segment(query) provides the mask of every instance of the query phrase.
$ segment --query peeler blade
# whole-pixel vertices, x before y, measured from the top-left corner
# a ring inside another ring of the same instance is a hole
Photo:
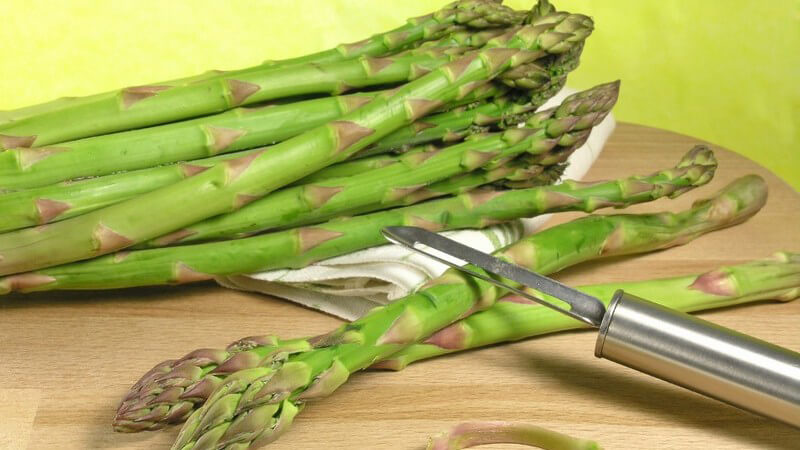
[[[417,227],[391,226],[383,229],[384,236],[390,241],[435,259],[472,276],[486,281],[593,326],[599,328],[606,311],[604,304],[598,299],[574,289],[547,277],[535,273],[464,245],[450,239]],[[467,262],[491,273],[516,282],[559,300],[570,306],[568,310],[556,304],[509,285],[501,280],[488,276],[465,267]]]

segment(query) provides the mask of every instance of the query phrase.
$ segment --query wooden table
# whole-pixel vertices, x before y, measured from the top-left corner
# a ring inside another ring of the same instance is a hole
[[[800,432],[724,405],[592,356],[595,335],[590,332],[570,332],[419,363],[400,373],[372,372],[356,375],[331,398],[308,406],[297,419],[292,430],[271,449],[423,449],[428,436],[466,420],[512,420],[536,424],[578,436],[597,439],[607,449],[707,448],[800,449]],[[287,337],[325,332],[341,321],[276,299],[227,290],[208,283],[200,285],[87,293],[63,292],[7,297],[0,301],[0,449],[151,449],[168,448],[178,430],[130,435],[113,433],[109,424],[118,401],[137,378],[156,363],[202,346],[218,347],[242,336],[271,333]],[[705,236],[686,246],[652,254],[581,265],[558,276],[562,281],[579,284],[653,278],[700,272],[721,265],[765,257],[779,250],[800,251],[800,195],[772,174],[743,157],[718,148],[719,169],[715,180],[708,186],[673,201],[665,200],[629,208],[635,212],[684,208],[741,175],[754,172],[768,179],[771,194],[765,209],[745,224]],[[669,167],[698,140],[665,131],[627,124],[620,125],[587,179],[605,179]],[[704,313],[704,318],[800,351],[800,303],[771,302]],[[550,223],[567,221],[579,214],[563,214]]]

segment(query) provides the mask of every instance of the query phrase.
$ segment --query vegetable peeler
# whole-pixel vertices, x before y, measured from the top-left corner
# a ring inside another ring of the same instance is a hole
[[[395,226],[383,228],[383,234],[388,240],[430,257],[470,275],[553,309],[599,329],[595,350],[595,357],[607,359],[729,404],[800,428],[800,353],[795,352],[618,290],[610,300],[608,307],[600,300],[556,281],[421,228]],[[543,295],[537,296],[508,284],[499,277],[519,283]],[[493,277],[471,269],[467,262],[498,277]],[[558,300],[568,305],[568,309],[560,305]]]

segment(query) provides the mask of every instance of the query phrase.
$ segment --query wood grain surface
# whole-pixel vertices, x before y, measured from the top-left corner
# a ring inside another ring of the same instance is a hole
[[[569,434],[598,440],[607,449],[800,449],[800,431],[752,415],[594,357],[594,333],[585,331],[562,333],[418,363],[401,372],[367,372],[356,375],[332,397],[306,407],[288,434],[270,448],[279,449],[423,449],[428,436],[467,420],[508,420],[532,423]],[[242,336],[270,333],[288,337],[322,333],[340,324],[337,319],[273,298],[223,289],[211,284],[98,292],[62,292],[0,297],[0,449],[167,449],[178,429],[132,435],[113,433],[109,424],[119,400],[136,379],[158,362],[180,356],[197,347],[220,347]],[[715,180],[708,186],[677,199],[629,208],[633,212],[682,209],[741,175],[756,172],[767,179],[771,191],[767,205],[758,215],[742,225],[705,236],[686,246],[643,256],[619,258],[577,266],[558,275],[559,280],[575,284],[636,280],[701,272],[719,265],[765,257],[779,250],[800,251],[800,195],[772,174],[743,157],[715,147],[720,164]],[[698,140],[676,134],[622,123],[586,179],[606,179],[670,167]],[[702,317],[795,350],[800,350],[800,301],[785,303],[769,302],[703,313]],[[561,214],[549,224],[564,222],[580,214]]]

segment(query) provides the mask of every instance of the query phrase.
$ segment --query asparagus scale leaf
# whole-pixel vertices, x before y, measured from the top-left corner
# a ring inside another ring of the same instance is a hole
[[[194,407],[205,401],[213,388],[219,385],[227,375],[239,369],[257,367],[269,355],[279,354],[274,347],[286,344],[294,348],[298,341],[282,342],[273,337],[266,336],[239,341],[226,350],[202,350],[175,361],[168,361],[157,366],[136,384],[119,409],[115,425],[119,431],[132,431],[161,428],[164,424],[183,420]],[[550,211],[564,211],[580,205],[590,210],[603,206],[620,206],[639,201],[646,201],[666,195],[678,195],[694,184],[702,184],[710,178],[714,167],[713,156],[707,148],[694,149],[675,169],[662,171],[650,177],[637,177],[600,183],[583,184],[572,182],[530,190],[526,196],[534,207],[527,211],[532,214]],[[570,249],[567,254],[579,251],[570,245],[577,241],[563,240],[559,247],[543,255],[542,260],[538,265],[548,270],[556,261],[547,262],[548,258],[560,260],[559,250]],[[488,208],[504,195],[517,195],[519,191],[510,191],[492,199],[485,196],[476,205],[476,209]],[[548,233],[563,234],[569,229],[583,229],[582,225],[572,225]],[[372,232],[381,243],[385,242],[380,232],[384,224],[379,224]],[[513,202],[503,201],[495,204],[502,211],[508,211]],[[415,223],[431,223],[425,216],[414,214],[408,216],[420,218]],[[449,216],[457,215],[457,208],[443,209],[437,206],[436,211],[448,211]],[[676,226],[665,236],[669,237],[684,230]],[[633,215],[629,223],[648,220]],[[361,230],[366,224],[346,228],[350,230]],[[492,218],[483,213],[485,223],[493,222]],[[645,184],[651,184],[649,192],[641,189]],[[596,249],[587,247],[585,257]],[[601,240],[602,232],[595,237]]]
[[[491,190],[470,192],[457,196],[355,217],[335,219],[323,224],[282,231],[244,239],[164,248],[123,252],[86,261],[0,278],[0,292],[64,289],[101,289],[192,282],[224,275],[248,273],[281,268],[298,268],[323,259],[386,243],[381,233],[383,227],[397,225],[414,225],[436,230],[478,228],[522,217],[529,217],[548,212],[580,210],[590,212],[603,207],[622,207],[667,196],[675,196],[709,182],[716,168],[716,162],[710,149],[700,146],[690,151],[675,168],[659,172],[648,177],[637,176],[625,179],[590,184],[568,181],[559,185],[517,190]]]

